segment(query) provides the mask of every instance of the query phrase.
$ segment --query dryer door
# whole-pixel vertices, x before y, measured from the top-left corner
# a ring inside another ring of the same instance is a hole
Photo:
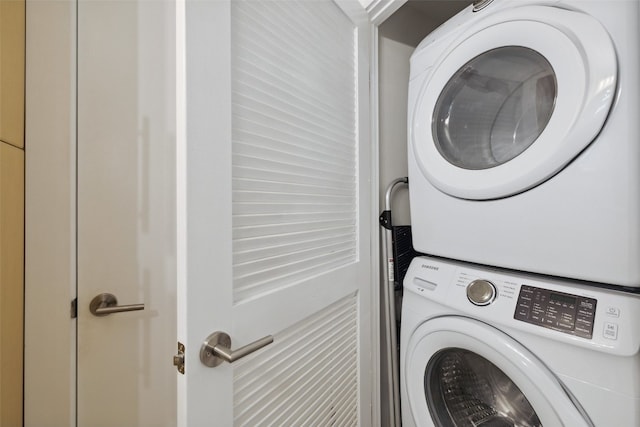
[[[488,16],[463,32],[434,64],[432,72],[425,80],[410,114],[410,143],[421,172],[440,190],[455,197],[480,200],[506,197],[530,189],[554,175],[583,150],[599,133],[609,112],[616,89],[617,68],[615,50],[609,35],[599,22],[589,15],[548,6],[513,7]]]
[[[504,426],[536,427],[547,426],[585,427],[593,425],[584,411],[556,376],[527,349],[504,333],[493,327],[481,322],[462,317],[448,316],[429,320],[422,324],[410,338],[404,358],[404,370],[403,379],[410,412],[416,426],[459,427]],[[408,426],[411,420],[404,420]]]

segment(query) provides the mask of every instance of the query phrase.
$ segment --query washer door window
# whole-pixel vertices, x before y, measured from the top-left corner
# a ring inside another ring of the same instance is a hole
[[[472,352],[458,348],[449,348],[441,351],[430,360],[425,373],[425,393],[430,412],[437,425],[462,427],[495,426],[542,427],[542,425],[535,411],[518,386],[497,367],[486,359]]]
[[[410,117],[410,143],[419,168],[435,187],[455,197],[480,200],[506,197],[528,190],[553,176],[582,151],[599,133],[609,112],[616,89],[617,67],[614,47],[607,32],[597,20],[583,13],[546,6],[512,7],[490,15],[473,24],[456,39],[435,62],[430,75],[426,77]]]
[[[594,427],[581,406],[556,376],[533,354],[518,342],[499,330],[482,322],[459,316],[447,316],[429,320],[419,326],[409,339],[403,355],[403,386],[407,400],[403,405],[407,406],[416,426],[433,427],[526,427],[553,426]]]

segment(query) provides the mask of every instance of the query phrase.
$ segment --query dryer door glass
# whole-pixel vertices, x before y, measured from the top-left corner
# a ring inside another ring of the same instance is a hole
[[[427,365],[424,382],[425,392],[430,413],[436,426],[443,427],[537,427],[543,426],[536,413],[527,399],[515,383],[493,364],[484,358],[472,352],[458,348],[448,348],[435,354]]]
[[[443,89],[435,107],[432,119],[432,131],[438,151],[449,163],[464,169],[477,170],[491,168],[507,162],[522,153],[535,141],[545,128],[553,112],[557,94],[557,84],[554,71],[549,62],[535,50],[518,46],[508,46],[491,50],[473,58],[458,70]]]

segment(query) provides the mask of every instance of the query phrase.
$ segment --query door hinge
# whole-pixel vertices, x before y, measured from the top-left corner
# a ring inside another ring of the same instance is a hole
[[[185,374],[185,347],[182,343],[178,342],[177,344],[178,350],[178,354],[173,356],[173,364],[181,374]]]
[[[75,298],[71,301],[70,308],[70,315],[72,319],[73,319],[77,318],[77,298]]]

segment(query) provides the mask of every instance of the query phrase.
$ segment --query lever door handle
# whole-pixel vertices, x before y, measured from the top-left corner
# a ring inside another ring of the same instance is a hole
[[[114,313],[143,310],[144,308],[144,304],[119,305],[115,295],[108,293],[102,293],[93,298],[90,304],[90,312],[96,316],[105,316]]]
[[[231,350],[231,340],[228,334],[218,331],[209,335],[203,343],[200,350],[200,359],[203,364],[209,367],[215,367],[219,365],[224,361],[231,363],[252,353],[273,342],[273,337],[269,335],[235,350]]]

